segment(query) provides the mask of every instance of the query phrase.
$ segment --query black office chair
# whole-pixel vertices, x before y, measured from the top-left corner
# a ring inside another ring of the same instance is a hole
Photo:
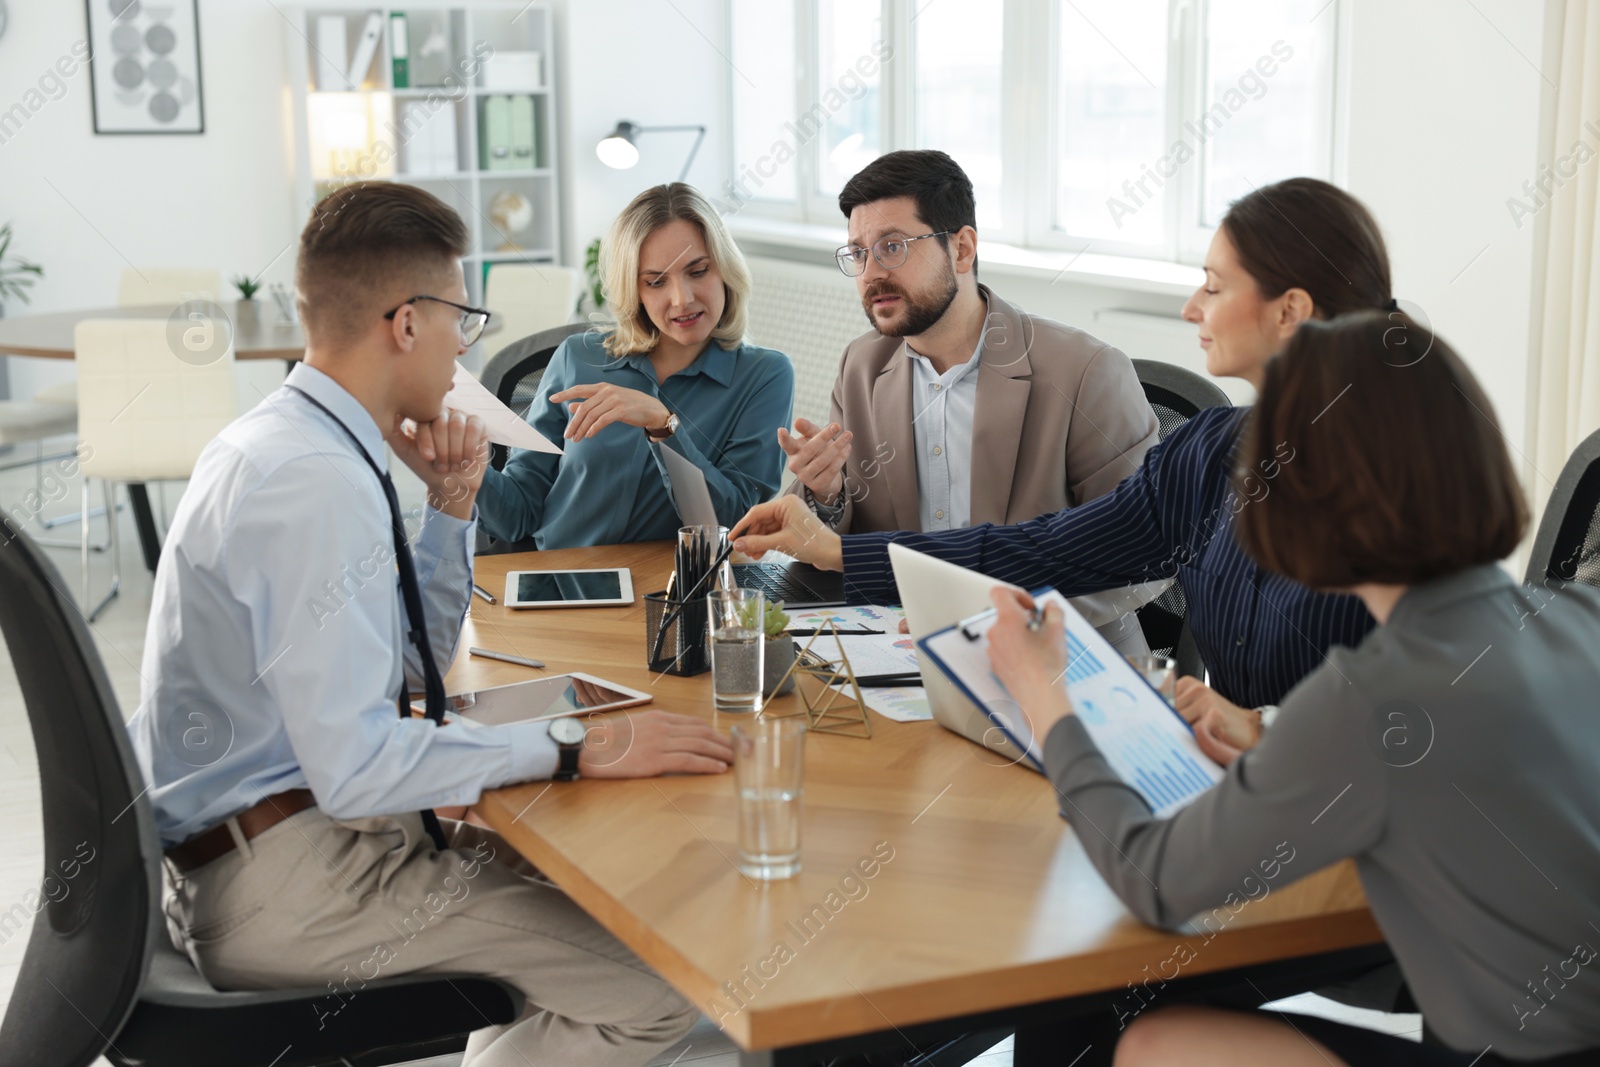
[[[569,337],[592,328],[588,324],[578,323],[551,328],[515,341],[498,352],[488,361],[479,380],[504,403],[525,418],[539,391],[543,373],[560,344]],[[477,538],[476,555],[484,555],[531,551],[538,548],[532,539],[515,542],[498,541],[490,536],[479,527]],[[509,448],[495,443],[491,448],[491,467],[502,471],[509,457]]]
[[[1600,430],[1580,443],[1563,467],[1539,525],[1525,579],[1528,584],[1551,584],[1575,581],[1592,586],[1600,586]]]
[[[1227,396],[1214,382],[1181,367],[1158,361],[1134,359],[1132,363],[1147,399],[1158,420],[1158,438],[1163,440],[1203,409],[1218,406],[1232,406]],[[1204,667],[1186,619],[1187,604],[1179,584],[1175,581],[1165,593],[1137,610],[1139,622],[1153,653],[1171,657],[1176,661],[1179,675],[1204,678]]]
[[[508,984],[482,977],[434,975],[374,981],[346,1000],[336,1017],[321,1019],[329,1004],[327,988],[218,993],[171,944],[161,914],[161,853],[146,789],[100,659],[60,574],[32,542],[0,514],[0,623],[26,705],[40,764],[48,900],[36,917],[13,995],[0,1028],[0,1067],[84,1067],[103,1054],[120,1067],[321,1067],[336,1064],[386,1064],[462,1050],[470,1030],[512,1022],[524,1009],[523,995]]]

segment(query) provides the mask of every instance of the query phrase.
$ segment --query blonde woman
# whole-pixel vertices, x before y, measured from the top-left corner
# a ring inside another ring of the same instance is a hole
[[[671,497],[661,449],[674,449],[702,470],[718,514],[728,524],[777,491],[784,459],[772,431],[791,420],[794,374],[785,354],[743,343],[751,281],[748,267],[721,220],[700,192],[680,182],[643,191],[615,220],[602,247],[602,278],[607,301],[618,318],[615,327],[573,336],[556,349],[529,414],[532,426],[564,448],[564,456],[517,451],[501,472],[487,471],[478,499],[481,525],[496,538],[513,542],[531,537],[540,549],[672,538],[681,522]]]

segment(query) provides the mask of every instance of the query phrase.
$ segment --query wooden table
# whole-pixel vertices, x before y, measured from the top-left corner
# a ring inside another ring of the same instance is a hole
[[[1352,866],[1348,861],[1271,892],[1228,917],[1221,933],[1186,936],[1143,927],[1113,897],[1061,818],[1048,782],[1029,770],[997,764],[997,757],[930,722],[899,724],[874,714],[871,740],[808,734],[801,876],[762,886],[735,869],[735,798],[730,776],[523,784],[486,793],[475,811],[725,1030],[752,1064],[795,1064],[848,1047],[928,1051],[972,1032],[1018,1026],[1016,1064],[1067,1063],[1090,1042],[1107,1054],[1118,1027],[1146,999],[1255,983],[1265,1000],[1313,988],[1354,963],[1388,958]],[[712,718],[709,677],[652,676],[645,668],[643,593],[663,588],[671,563],[669,545],[658,543],[480,558],[477,582],[499,597],[508,569],[628,566],[638,600],[633,607],[514,612],[473,599],[450,691],[527,678],[527,669],[464,656],[468,645],[486,646],[544,660],[552,671],[579,669],[655,694],[654,707]]]
[[[103,308],[28,315],[0,319],[0,354],[71,360],[75,355],[75,330],[79,322],[104,319],[166,319],[174,314],[176,305],[162,305]],[[299,323],[287,324],[279,322],[276,309],[270,302],[258,301],[256,322],[232,322],[235,356],[239,359],[278,359],[293,361],[300,359],[306,346]],[[231,303],[221,306],[232,320],[234,309]]]

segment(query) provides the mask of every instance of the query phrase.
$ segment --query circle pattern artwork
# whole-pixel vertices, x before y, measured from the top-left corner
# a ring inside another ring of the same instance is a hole
[[[153,95],[149,104],[149,110],[152,118],[161,123],[171,123],[178,117],[180,106],[178,100],[169,93],[160,92]]]
[[[131,89],[140,85],[144,78],[144,70],[139,61],[125,57],[117,61],[113,68],[112,75],[116,84],[126,89]]]
[[[143,39],[136,27],[125,23],[121,23],[114,27],[111,33],[111,41],[114,51],[121,55],[134,55],[142,48]]]
[[[176,35],[170,27],[161,22],[151,26],[144,36],[145,44],[154,53],[158,55],[165,55],[171,52],[176,44]]]
[[[164,59],[158,59],[151,62],[148,67],[146,73],[149,82],[154,89],[163,90],[169,89],[178,81],[178,73],[174,64]]]

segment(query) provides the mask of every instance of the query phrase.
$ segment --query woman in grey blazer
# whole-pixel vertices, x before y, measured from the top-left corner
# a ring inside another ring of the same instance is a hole
[[[1520,586],[1495,564],[1516,547],[1528,523],[1525,505],[1487,396],[1449,346],[1400,313],[1369,312],[1303,324],[1271,365],[1244,436],[1243,472],[1285,439],[1297,447],[1266,494],[1242,510],[1235,525],[1240,545],[1266,568],[1314,588],[1346,590],[1361,598],[1381,625],[1354,649],[1338,648],[1286,696],[1277,722],[1256,747],[1233,759],[1222,782],[1175,816],[1159,820],[1108,766],[1060,686],[1065,651],[1058,611],[1030,632],[1025,594],[1001,594],[990,647],[994,670],[1046,739],[1046,765],[1082,847],[1126,904],[1146,923],[1174,927],[1203,911],[1226,918],[1240,896],[1252,899],[1343,858],[1354,857],[1370,904],[1438,1044],[1422,1044],[1318,1019],[1165,1004],[1161,993],[1128,1003],[1117,1064],[1472,1065],[1600,1063],[1600,590],[1575,585],[1553,594]]]

